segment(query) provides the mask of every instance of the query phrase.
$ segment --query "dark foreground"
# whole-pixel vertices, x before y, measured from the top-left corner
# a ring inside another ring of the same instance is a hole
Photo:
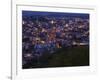
[[[89,46],[73,46],[66,48],[62,48],[60,49],[56,52],[52,54],[48,54],[48,52],[43,54],[40,58],[34,59],[34,58],[26,64],[21,67],[24,69],[38,68],[42,68],[57,67],[66,67],[81,66],[89,66]]]

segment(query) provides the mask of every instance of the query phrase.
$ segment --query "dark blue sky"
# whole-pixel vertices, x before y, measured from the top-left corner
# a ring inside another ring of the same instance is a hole
[[[84,13],[66,13],[62,12],[64,13],[60,12],[43,12],[37,11],[39,12],[35,11],[22,11],[22,15],[25,16],[42,16],[55,17],[79,17],[89,19],[89,14],[87,13],[88,14]]]

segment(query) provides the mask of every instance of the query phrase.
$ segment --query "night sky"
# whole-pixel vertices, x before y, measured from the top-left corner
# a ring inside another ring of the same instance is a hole
[[[31,16],[42,16],[55,17],[77,17],[82,18],[89,19],[89,14],[87,13],[66,13],[62,12],[64,13],[60,12],[47,12],[33,11],[22,11],[22,15],[24,16],[28,16],[26,17]]]

